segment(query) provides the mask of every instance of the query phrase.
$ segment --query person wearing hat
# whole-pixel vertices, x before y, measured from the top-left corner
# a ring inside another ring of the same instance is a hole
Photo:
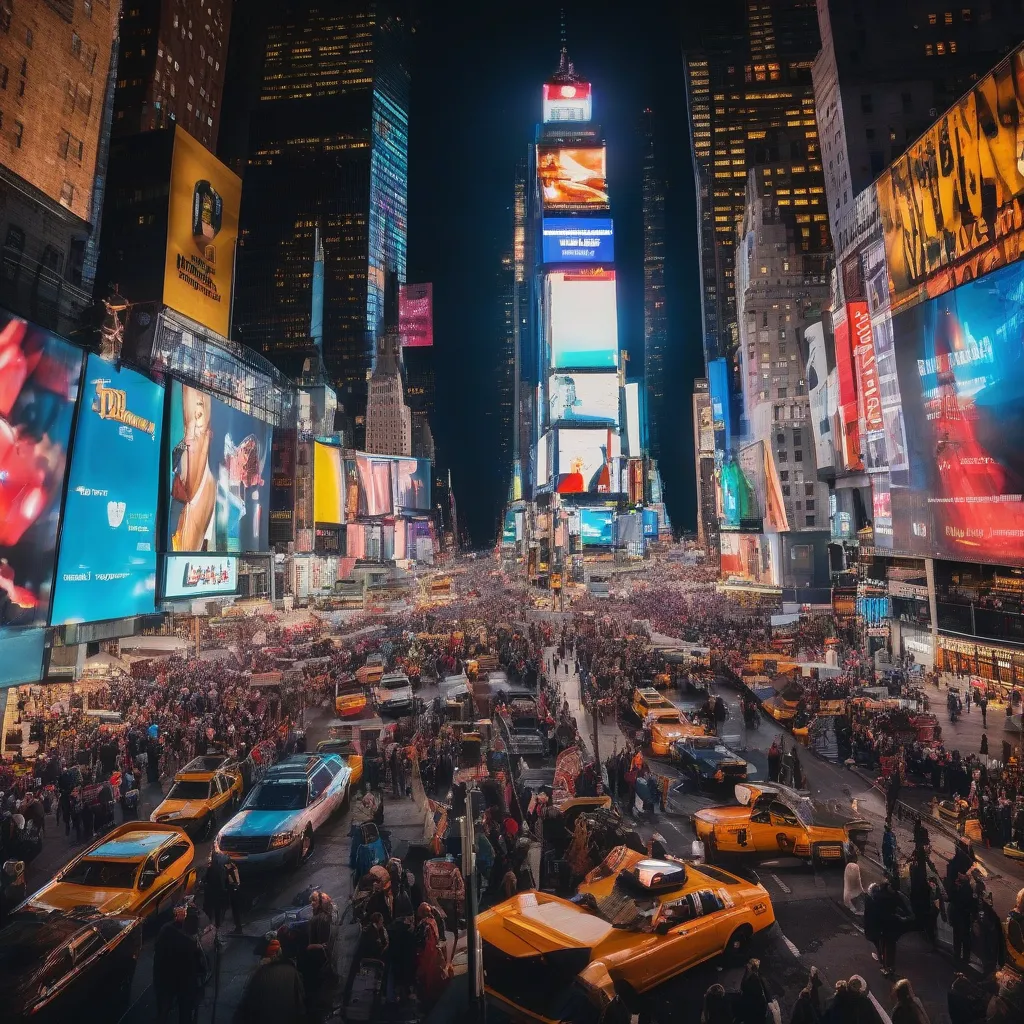
[[[300,973],[292,960],[285,956],[281,942],[276,936],[267,942],[263,957],[248,981],[239,1004],[233,1017],[234,1024],[306,1024],[306,1008],[305,987]]]

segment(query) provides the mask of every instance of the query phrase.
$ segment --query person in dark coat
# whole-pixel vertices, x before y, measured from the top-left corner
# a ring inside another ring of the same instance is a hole
[[[414,930],[415,922],[413,904],[408,894],[403,891],[395,900],[394,917],[388,929],[390,966],[388,982],[388,1002],[400,1002],[410,997],[415,984],[415,971],[416,949]]]
[[[206,968],[205,958],[197,938],[198,922],[195,918],[187,919],[184,907],[175,909],[174,920],[164,925],[158,935],[154,946],[153,981],[157,1004],[157,1022],[163,1024],[167,1021],[173,1006],[177,1003],[179,1024],[192,1024],[200,1001]]]
[[[991,891],[984,891],[978,905],[978,918],[980,945],[979,952],[985,975],[993,974],[1005,961],[1004,937],[1002,923],[993,906],[993,896]]]
[[[233,1018],[234,1024],[307,1024],[305,990],[302,978],[294,963],[281,955],[280,943],[275,939],[268,946],[268,952],[250,978]]]
[[[974,888],[966,874],[961,873],[957,877],[950,895],[950,907],[949,911],[950,921],[953,931],[953,946],[954,960],[959,964],[966,965],[970,963],[971,951],[971,935],[972,925],[977,906],[977,901]]]
[[[736,1010],[736,1024],[765,1024],[769,1000],[768,992],[760,973],[760,960],[752,959],[747,962],[745,972],[740,984]]]

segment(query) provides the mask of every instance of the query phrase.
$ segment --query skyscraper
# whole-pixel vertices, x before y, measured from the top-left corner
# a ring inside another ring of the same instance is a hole
[[[128,135],[178,123],[209,150],[215,153],[221,116],[233,0],[134,0],[124,5],[120,25],[119,72],[115,97],[113,134]]]
[[[499,449],[501,470],[507,476],[511,476],[515,443],[516,355],[515,306],[516,288],[514,255],[511,250],[501,254],[498,274],[499,282],[499,302],[496,328],[499,428]]]
[[[367,375],[382,326],[384,279],[391,270],[404,282],[406,273],[409,72],[406,58],[407,24],[386,2],[274,4],[265,31],[251,34],[264,45],[258,85],[248,116],[248,138],[240,238],[235,330],[238,339],[267,355],[286,372],[292,371],[293,352],[304,344],[311,283],[308,254],[318,226],[325,246],[323,356],[330,378],[365,396]]]
[[[661,456],[661,427],[667,425],[664,415],[665,384],[664,371],[668,329],[665,289],[665,184],[656,143],[656,119],[652,110],[646,109],[640,117],[639,129],[643,143],[642,207],[643,213],[644,319],[644,375],[647,394],[648,435],[651,455],[656,461]]]

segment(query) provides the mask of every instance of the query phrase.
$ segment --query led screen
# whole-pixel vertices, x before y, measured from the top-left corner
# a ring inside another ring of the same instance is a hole
[[[314,441],[314,519],[315,523],[340,524],[348,522],[350,504],[352,508],[351,516],[358,514],[358,477],[353,463],[345,463],[341,448]],[[351,502],[348,496],[351,490]]]
[[[609,203],[606,176],[606,151],[602,145],[584,148],[565,148],[539,149],[538,154],[538,175],[545,209],[569,209],[606,208]]]
[[[729,579],[768,586],[780,586],[781,572],[781,558],[778,541],[780,535],[721,532],[720,536],[722,576]]]
[[[727,361],[723,358],[708,361],[707,367],[715,442],[715,450],[720,452],[729,450],[731,446],[731,412]]]
[[[612,493],[619,483],[615,479],[615,461],[620,454],[619,436],[611,430],[559,429],[557,433],[558,457],[558,472],[557,491],[562,494],[583,493]]]
[[[546,433],[540,438],[536,449],[536,477],[538,486],[544,486],[550,481],[551,471],[551,433]]]
[[[807,364],[807,381],[812,429],[815,446],[816,464],[819,469],[834,467],[835,463],[834,437],[832,427],[832,418],[829,413],[830,372],[828,368],[827,351],[823,324],[819,322],[807,326],[804,333],[808,351]]]
[[[393,509],[393,461],[386,457],[357,453],[354,460],[359,484],[359,514],[371,516],[391,515]]]
[[[549,382],[550,423],[597,424],[618,423],[619,401],[618,375],[613,373],[607,374],[565,373],[552,375]]]
[[[1024,266],[1018,262],[892,317],[906,437],[908,471],[898,474],[892,469],[894,548],[937,557],[1024,565],[1024,362]]]
[[[83,395],[74,442],[51,617],[53,625],[104,620],[151,613],[156,609],[156,512],[158,503],[164,388],[130,369],[118,369],[94,355],[88,357]]]
[[[545,123],[568,121],[583,122],[590,121],[592,114],[592,96],[590,83],[548,83],[543,86],[543,119]]]
[[[393,457],[392,462],[393,504],[396,511],[427,511],[431,509],[430,464],[429,460],[403,457]]]
[[[81,378],[82,352],[38,326],[0,312],[0,626],[47,626],[70,431]]]
[[[544,263],[613,263],[614,257],[613,221],[609,218],[544,218],[542,230],[542,255]]]
[[[0,650],[3,656],[0,660],[0,689],[39,681],[42,676],[42,664],[45,651],[46,630],[41,627],[36,628],[24,628],[0,629]]]
[[[651,509],[644,509],[642,513],[643,531],[644,536],[648,538],[657,538],[659,531],[659,523],[657,510]]]
[[[265,551],[269,549],[268,520],[269,464],[273,427],[229,406],[209,394],[176,381],[172,383],[168,442],[170,449],[170,503],[168,519],[169,546],[172,551]]]
[[[611,546],[614,517],[614,510],[603,508],[584,508],[580,510],[581,516],[581,525],[580,529],[583,546]]]
[[[631,381],[626,383],[624,390],[625,404],[626,446],[630,457],[639,457],[642,453],[640,403],[640,383],[636,381]]]
[[[190,554],[186,555],[168,555],[165,562],[164,597],[168,599],[187,598],[234,594],[238,588],[236,557],[217,555]]]
[[[399,288],[399,332],[404,347],[429,347],[433,345],[432,292],[432,282],[422,284],[402,284]]]
[[[552,369],[617,369],[618,363],[616,284],[614,270],[596,269],[590,270],[551,272],[546,277],[548,325]]]

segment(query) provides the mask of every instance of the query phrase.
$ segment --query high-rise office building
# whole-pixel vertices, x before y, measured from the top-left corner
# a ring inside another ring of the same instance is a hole
[[[178,123],[209,150],[215,153],[221,116],[233,0],[134,0],[124,5],[120,25],[119,71],[115,97],[113,134],[128,135]]]
[[[64,334],[74,329],[84,308],[91,303],[93,265],[86,264],[86,246],[99,211],[93,199],[102,139],[110,124],[105,117],[105,96],[117,25],[117,4],[13,3],[0,3],[0,186],[0,235],[3,239],[0,305]]]
[[[499,302],[496,329],[498,396],[498,447],[502,472],[510,476],[512,472],[513,453],[515,448],[516,355],[515,306],[516,291],[514,252],[507,251],[501,254],[498,274],[499,286],[498,290]]]
[[[311,281],[307,256],[317,227],[325,244],[323,356],[331,379],[363,394],[383,320],[384,279],[391,270],[404,282],[406,273],[409,73],[406,56],[407,23],[387,2],[272,4],[263,30],[249,35],[263,46],[256,86],[247,113],[248,121],[236,296],[235,334],[241,341],[267,355],[289,373],[293,351],[304,345]],[[232,51],[248,66],[245,41]]]
[[[646,109],[640,117],[639,128],[643,146],[642,198],[644,289],[644,376],[647,395],[648,435],[651,455],[656,460],[661,457],[661,426],[667,426],[664,405],[666,384],[664,375],[668,328],[665,288],[665,201],[666,185],[661,166],[656,137],[656,119],[652,110]]]

